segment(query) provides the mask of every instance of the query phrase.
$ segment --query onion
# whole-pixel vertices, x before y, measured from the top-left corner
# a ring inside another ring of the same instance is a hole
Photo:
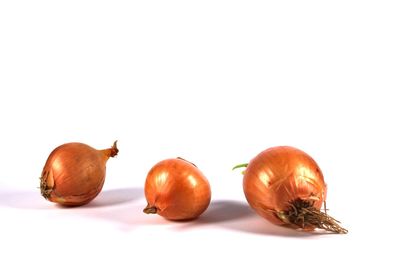
[[[145,184],[145,194],[148,204],[143,211],[148,214],[158,214],[163,217],[170,220],[187,220],[196,218],[206,210],[210,202],[211,196],[210,186],[207,179],[195,165],[181,158],[164,160],[156,164],[148,173]]]
[[[68,206],[77,206],[86,204],[95,198],[100,192],[104,183],[106,171],[106,163],[109,158],[117,155],[118,151],[116,140],[111,148],[102,150],[97,150],[85,144],[79,143],[67,143],[58,147],[51,152],[43,169],[40,181],[40,187],[42,196],[49,201]]]
[[[285,225],[294,228],[298,228],[310,231],[318,228],[337,233],[347,233],[347,230],[338,225],[338,221],[326,214],[326,210],[320,211],[323,203],[325,208],[326,193],[327,188],[321,171],[316,162],[306,153],[298,149],[287,146],[280,146],[267,149],[259,154],[247,164],[238,165],[234,169],[240,167],[247,167],[244,172],[243,187],[246,198],[251,207],[260,215],[272,223],[279,225]]]

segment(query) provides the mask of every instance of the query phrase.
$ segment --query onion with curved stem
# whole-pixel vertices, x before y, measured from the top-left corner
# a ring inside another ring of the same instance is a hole
[[[67,206],[78,206],[86,204],[95,198],[100,192],[104,183],[106,171],[106,163],[110,157],[115,157],[118,153],[117,142],[116,140],[110,149],[97,150],[83,143],[67,143],[60,146],[53,150],[49,156],[43,169],[40,179],[40,188],[42,196],[46,199],[52,202]]]

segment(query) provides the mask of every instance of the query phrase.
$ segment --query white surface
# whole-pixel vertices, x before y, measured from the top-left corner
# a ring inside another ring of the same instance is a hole
[[[215,263],[226,266],[320,265],[325,266],[362,265],[399,266],[395,245],[398,239],[399,134],[400,12],[398,1],[270,1],[200,1],[195,4],[189,1],[11,1],[1,1],[0,6],[0,112],[1,116],[0,191],[0,266],[94,266],[98,264],[109,266],[189,266],[209,266]],[[271,225],[249,209],[242,193],[240,172],[231,172],[232,165],[248,161],[263,149],[275,145],[293,145],[306,151],[316,159],[324,173],[329,187],[328,204],[331,214],[341,220],[349,230],[349,235],[309,235]],[[37,188],[42,167],[52,149],[65,142],[80,141],[97,148],[108,148],[115,139],[119,140],[120,155],[108,162],[107,176],[103,193],[89,206],[72,209],[60,208],[42,199]],[[175,223],[144,214],[143,183],[148,170],[159,160],[180,156],[196,163],[209,178],[213,194],[212,204],[199,220],[186,223]]]

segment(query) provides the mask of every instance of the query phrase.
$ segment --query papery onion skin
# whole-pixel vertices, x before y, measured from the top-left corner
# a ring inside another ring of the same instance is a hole
[[[165,218],[171,220],[189,220],[194,219],[201,215],[208,207],[211,199],[211,191],[209,183],[207,179],[204,175],[196,166],[189,162],[180,158],[175,159],[166,159],[156,164],[148,173],[145,184],[145,194],[148,204],[144,211],[146,213],[156,213]]]
[[[280,225],[289,224],[286,220],[279,215],[290,209],[290,203],[298,199],[310,201],[315,209],[319,210],[326,199],[327,189],[322,172],[314,159],[304,152],[296,148],[288,146],[279,146],[266,149],[250,161],[244,173],[243,187],[246,198],[251,207],[260,215],[275,224]],[[315,227],[308,226],[306,228],[311,229]]]
[[[110,157],[113,157],[118,154],[118,149],[115,142],[111,148],[102,150],[97,150],[83,143],[67,143],[58,147],[51,152],[42,171],[40,187],[42,196],[52,202],[67,206],[80,206],[88,203],[96,197],[100,192],[104,184],[106,172],[106,163]]]

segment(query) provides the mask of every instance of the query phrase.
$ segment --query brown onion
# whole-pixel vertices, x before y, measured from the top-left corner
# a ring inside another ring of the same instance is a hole
[[[148,173],[145,184],[145,194],[148,204],[143,211],[148,214],[156,213],[165,218],[171,220],[187,220],[196,218],[206,210],[210,202],[211,196],[210,186],[207,179],[195,165],[181,158],[164,160],[156,164]]]
[[[325,204],[327,188],[321,171],[316,162],[306,153],[298,149],[287,146],[279,146],[265,150],[252,159],[249,164],[238,165],[237,167],[247,167],[244,173],[243,187],[246,198],[251,207],[260,215],[271,222],[278,225],[286,225],[295,228],[300,228],[306,230],[311,230],[318,228],[338,233],[347,233],[347,230],[338,225],[338,221],[326,214],[326,209],[324,212],[320,211],[322,204]]]
[[[95,198],[100,192],[104,183],[106,171],[106,163],[108,159],[118,154],[116,140],[111,148],[102,150],[97,150],[85,144],[79,143],[70,143],[64,144],[58,147],[51,152],[43,169],[40,181],[40,187],[42,196],[46,199],[53,202],[68,206],[77,206],[86,204]]]

